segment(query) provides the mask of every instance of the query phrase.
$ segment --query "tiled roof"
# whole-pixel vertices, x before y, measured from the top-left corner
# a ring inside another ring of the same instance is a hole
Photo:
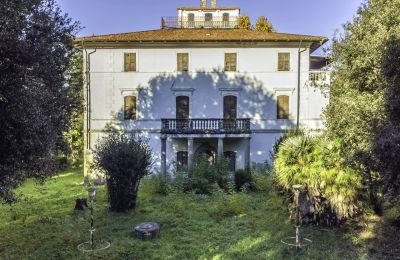
[[[318,47],[328,40],[326,37],[294,34],[278,33],[263,32],[241,29],[161,29],[155,30],[105,35],[95,35],[76,39],[76,44],[88,43],[92,46],[98,43],[154,43],[177,42],[301,42],[299,41],[311,43],[314,48]]]

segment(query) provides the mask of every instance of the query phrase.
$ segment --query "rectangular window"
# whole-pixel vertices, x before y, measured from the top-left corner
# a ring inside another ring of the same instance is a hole
[[[277,97],[277,119],[289,119],[289,96],[285,95],[281,95]]]
[[[127,72],[135,72],[136,70],[136,53],[124,53],[124,71]]]
[[[187,170],[188,164],[188,152],[186,151],[181,151],[177,152],[177,162],[176,160],[177,166],[177,170]]]
[[[136,118],[136,96],[125,96],[124,99],[124,120],[135,120]]]
[[[187,53],[178,53],[177,56],[177,71],[187,72],[189,69],[189,54]]]
[[[225,53],[225,71],[237,71],[237,53]]]
[[[290,53],[278,53],[278,71],[290,71]]]

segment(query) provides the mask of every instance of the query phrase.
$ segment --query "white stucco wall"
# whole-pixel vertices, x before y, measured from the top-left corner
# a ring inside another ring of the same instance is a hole
[[[238,99],[238,118],[251,118],[251,128],[253,132],[251,142],[251,161],[257,163],[263,162],[269,158],[272,145],[282,130],[295,126],[297,111],[297,69],[298,48],[270,48],[192,48],[138,49],[98,49],[91,56],[91,141],[91,147],[108,124],[117,125],[125,130],[139,132],[148,137],[156,158],[155,168],[159,167],[160,138],[161,118],[175,118],[175,97],[181,95],[190,96],[190,118],[223,118],[223,95],[236,95]],[[316,129],[322,128],[321,113],[328,101],[318,89],[308,86],[309,62],[309,50],[301,53],[301,98],[300,123],[305,127]],[[123,99],[125,95],[137,95],[137,120],[123,121]],[[288,95],[290,99],[290,120],[276,120],[276,97],[281,94]],[[167,145],[168,165],[175,160],[175,152],[182,148],[186,141],[169,139]],[[137,56],[137,72],[124,72],[124,52],[135,52]],[[291,52],[291,70],[286,72],[278,72],[278,52]],[[176,72],[177,56],[178,52],[189,53],[189,73]],[[237,53],[237,72],[224,72],[224,53]],[[243,151],[242,144],[237,144],[239,169],[243,163],[239,156]]]

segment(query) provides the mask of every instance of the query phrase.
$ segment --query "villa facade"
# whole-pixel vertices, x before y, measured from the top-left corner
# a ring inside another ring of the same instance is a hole
[[[155,160],[154,170],[164,172],[171,171],[177,167],[192,168],[194,156],[202,153],[214,160],[223,156],[230,160],[232,170],[243,169],[269,160],[273,144],[280,135],[289,129],[301,127],[316,131],[323,128],[321,114],[329,99],[313,84],[317,81],[329,82],[329,75],[319,69],[325,66],[325,59],[310,55],[328,40],[324,37],[279,33],[261,32],[239,29],[240,8],[217,7],[215,0],[210,7],[203,0],[200,7],[178,7],[178,17],[162,17],[161,29],[146,31],[85,37],[77,39],[76,44],[84,53],[86,111],[85,116],[85,164],[89,163],[96,141],[107,133],[110,127],[147,138],[154,154]]]

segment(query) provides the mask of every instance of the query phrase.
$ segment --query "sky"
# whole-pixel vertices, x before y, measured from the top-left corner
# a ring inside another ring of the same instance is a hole
[[[217,0],[217,6],[241,7],[241,13],[249,15],[254,23],[255,19],[262,15],[266,16],[272,23],[275,28],[278,32],[324,36],[332,38],[336,30],[341,28],[344,23],[351,21],[357,10],[364,0]],[[176,8],[184,6],[200,6],[200,0],[56,0],[63,11],[69,14],[72,19],[80,22],[83,29],[79,32],[78,36],[86,36],[96,34],[107,34],[148,30],[160,28],[162,16],[176,16],[177,12]]]

